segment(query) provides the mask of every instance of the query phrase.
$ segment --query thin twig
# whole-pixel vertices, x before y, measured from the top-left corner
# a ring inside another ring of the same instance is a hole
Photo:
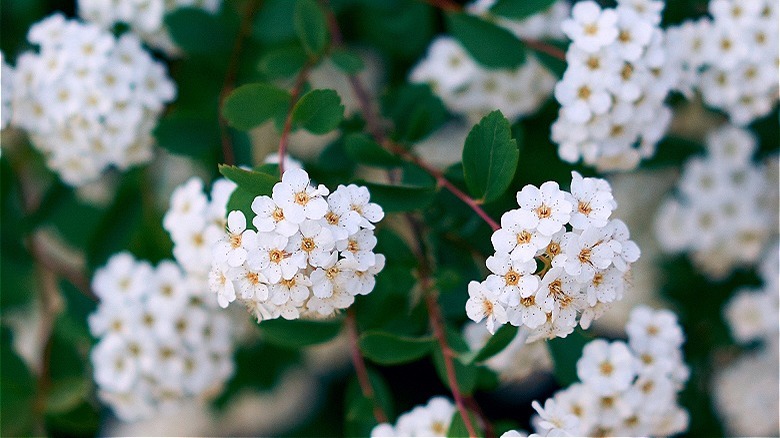
[[[493,426],[476,401],[473,396],[469,396],[465,398],[465,402],[469,409],[470,409],[476,413],[485,432],[485,438],[495,438],[496,434]]]
[[[479,203],[458,188],[447,179],[441,171],[428,164],[419,157],[389,140],[382,129],[378,114],[375,111],[369,96],[358,75],[348,75],[349,81],[359,105],[369,131],[377,142],[391,153],[398,155],[402,158],[417,165],[436,179],[439,186],[446,189],[465,203],[481,217],[494,231],[501,227],[480,207]],[[343,45],[341,33],[334,14],[330,8],[326,8],[329,27],[334,46]],[[327,7],[327,0],[323,2]]]
[[[261,4],[260,0],[253,0],[248,7],[248,9],[242,18],[239,30],[232,48],[223,85],[220,91],[219,100],[220,109],[228,94],[235,88],[244,42],[251,32],[253,20]],[[225,163],[231,165],[235,164],[235,155],[232,141],[226,119],[222,116],[220,110],[218,119],[221,133],[221,141],[223,157]]]
[[[357,327],[353,309],[351,307],[347,312],[345,323],[348,334],[351,351],[351,358],[363,396],[371,402],[373,406],[373,413],[375,418],[378,423],[386,423],[388,419],[380,404],[377,401],[364,360],[359,348]]]
[[[279,160],[279,172],[281,176],[284,172],[284,160],[286,156],[286,151],[289,139],[289,135],[292,129],[293,110],[299,98],[309,72],[313,65],[314,64],[310,61],[305,64],[296,77],[294,85],[290,92],[290,103],[284,125],[281,133],[278,150]]]

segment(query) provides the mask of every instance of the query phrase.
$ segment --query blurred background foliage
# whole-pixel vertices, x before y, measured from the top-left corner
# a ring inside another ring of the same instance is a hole
[[[0,375],[2,436],[40,434],[65,436],[95,435],[110,412],[98,404],[87,355],[92,342],[85,320],[95,305],[66,278],[53,279],[31,253],[36,239],[55,234],[82,258],[88,277],[114,253],[126,249],[140,258],[154,262],[171,257],[171,242],[160,223],[166,207],[155,197],[165,170],[152,164],[109,176],[109,196],[101,203],[88,202],[76,190],[59,182],[20,133],[4,133],[0,167],[1,239],[0,278],[0,314],[3,318]],[[211,179],[218,176],[217,165],[222,162],[219,102],[242,19],[252,0],[228,0],[217,16],[187,9],[170,14],[165,22],[186,56],[167,62],[178,89],[177,99],[166,111],[155,132],[159,148],[199,163]],[[446,30],[442,12],[416,0],[331,0],[349,47],[372,49],[381,60],[383,86],[379,91],[383,117],[390,121],[393,138],[410,147],[454,117],[427,87],[406,84],[407,71],[423,56],[432,38]],[[724,433],[712,407],[708,386],[713,366],[737,350],[721,317],[723,303],[739,285],[758,284],[754,272],[739,271],[717,284],[699,274],[685,257],[658,259],[663,268],[662,295],[679,316],[688,337],[684,353],[693,373],[681,401],[691,414],[690,435],[715,436]],[[484,274],[483,260],[490,252],[490,228],[447,191],[431,194],[422,216],[431,229],[427,239],[435,258],[435,275],[453,349],[466,349],[459,328],[465,320],[466,284]],[[370,297],[358,297],[354,307],[359,333],[376,330],[420,338],[428,334],[427,316],[416,289],[415,257],[405,238],[386,226],[379,231],[377,252],[387,254],[387,265]],[[285,371],[302,361],[302,346],[326,341],[342,330],[340,321],[314,324],[281,321],[264,323],[258,330],[262,336],[236,350],[236,373],[213,403],[219,410],[244,389],[266,391],[275,386]],[[496,375],[483,366],[462,365],[457,373],[460,381],[500,430],[519,426],[528,430],[532,399],[544,399],[573,378],[575,362],[586,339],[595,333],[576,334],[549,342],[556,363],[555,378],[543,378],[528,388],[497,391]],[[268,81],[289,82],[301,67],[301,49],[292,21],[294,1],[264,0],[253,20],[237,70],[235,84]],[[514,193],[525,185],[555,180],[567,186],[572,169],[591,176],[594,170],[561,162],[549,137],[549,127],[557,115],[558,105],[551,99],[538,113],[511,126],[521,151],[518,171],[507,194],[484,207],[495,219],[514,205]],[[371,406],[360,393],[354,375],[343,371],[320,376],[321,400],[310,419],[289,432],[289,436],[367,435],[373,425]],[[440,360],[427,354],[397,367],[369,361],[373,388],[392,417],[438,394],[448,394]],[[30,25],[57,10],[74,16],[73,0],[3,0],[0,18],[0,46],[10,64],[23,51],[31,48],[24,37]],[[331,142],[319,156],[304,163],[313,178],[331,187],[355,179],[359,161],[346,149],[346,136],[365,130],[361,116],[351,116],[341,123],[342,135]],[[26,335],[14,326],[14,312],[33,307],[54,309],[55,318],[39,367],[29,368],[12,346],[14,336]],[[643,169],[678,168],[689,156],[702,152],[701,137],[673,134],[662,141],[654,158],[640,165]],[[706,14],[706,1],[676,0],[668,3],[663,18],[668,25]],[[762,156],[778,150],[778,110],[750,127],[759,136]],[[226,128],[235,148],[237,164],[253,166],[260,162],[247,132]],[[429,176],[413,165],[403,165],[399,169],[405,183],[432,186]],[[447,168],[446,175],[459,187],[466,188],[460,164]],[[53,282],[60,296],[46,297],[47,282]],[[687,105],[678,95],[670,100],[678,106]]]

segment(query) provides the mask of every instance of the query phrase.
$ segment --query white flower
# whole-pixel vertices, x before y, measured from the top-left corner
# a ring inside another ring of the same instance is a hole
[[[581,230],[586,228],[589,225],[596,227],[602,227],[606,225],[610,215],[616,207],[616,203],[612,195],[611,188],[605,180],[596,178],[583,178],[577,171],[572,171],[571,195],[568,200],[575,206],[571,215],[570,222],[573,228]]]
[[[328,195],[329,191],[322,185],[316,188],[312,186],[308,174],[302,169],[289,169],[282,176],[282,181],[274,186],[272,199],[281,207],[284,213],[284,217],[292,223],[299,224],[307,219],[316,220],[323,218],[328,208],[327,201],[322,197]]]
[[[298,231],[298,224],[290,221],[285,218],[283,209],[276,204],[269,196],[258,196],[253,201],[251,205],[252,211],[257,214],[253,219],[253,224],[258,232],[267,232],[274,231],[286,237],[290,237]]]
[[[562,106],[562,115],[572,122],[583,124],[589,121],[595,115],[601,115],[606,113],[612,106],[612,99],[606,88],[591,79],[587,76],[580,74],[576,71],[569,72],[568,70],[563,79],[555,86],[555,96]]]
[[[408,412],[401,414],[398,418],[394,428],[391,424],[383,423],[374,427],[371,433],[371,437],[389,437],[393,436],[402,437],[442,437],[446,436],[449,429],[452,418],[456,411],[455,405],[449,400],[443,397],[432,397],[426,405],[418,406]]]
[[[337,242],[336,248],[340,251],[349,263],[352,263],[357,270],[365,270],[372,266],[376,263],[376,256],[373,250],[376,245],[377,240],[372,231],[367,229],[362,229],[345,241],[341,241]]]
[[[538,251],[545,248],[550,242],[550,236],[540,233],[536,228],[539,222],[539,218],[534,212],[521,209],[514,209],[503,214],[501,218],[501,228],[493,233],[491,239],[494,249],[498,252],[510,254],[513,260],[522,261],[527,261],[532,259]]]
[[[594,1],[584,1],[576,3],[572,9],[572,18],[563,22],[562,25],[563,32],[579,47],[584,50],[590,52],[594,52],[604,46],[611,44],[618,36],[618,31],[616,25],[618,17],[614,10],[602,10]]]
[[[592,279],[596,272],[611,266],[616,250],[620,250],[620,245],[610,239],[604,228],[588,227],[581,234],[573,233],[567,233],[562,240],[563,256],[556,259],[556,264],[562,266],[569,275],[574,276],[586,281]]]
[[[259,272],[269,280],[270,284],[274,284],[278,282],[282,279],[292,279],[298,271],[306,265],[306,254],[300,251],[291,254],[285,251],[288,245],[288,239],[278,234],[270,233],[257,234],[257,248],[251,251],[248,255],[247,263],[250,268]]]
[[[92,287],[96,294],[101,300],[109,302],[120,302],[124,300],[132,300],[139,299],[144,293],[152,274],[151,266],[147,263],[138,262],[128,253],[124,252],[112,256],[105,268],[98,271],[92,281]]]
[[[245,299],[257,299],[263,301],[267,300],[269,296],[268,279],[260,272],[252,270],[245,266],[240,266],[230,273],[230,276],[235,279],[236,288],[238,289],[240,298]]]
[[[257,237],[256,233],[252,230],[246,230],[246,219],[244,215],[241,211],[231,211],[228,216],[227,227],[227,236],[215,247],[214,251],[217,262],[226,262],[229,266],[236,267],[240,266],[246,261],[248,251],[254,249]]]
[[[225,308],[236,299],[235,288],[233,281],[228,278],[225,267],[218,264],[213,266],[209,274],[209,286],[211,290],[217,293],[218,301],[220,307]]]
[[[539,429],[554,436],[575,434],[578,427],[578,420],[576,416],[562,410],[555,400],[549,398],[545,403],[543,408],[537,401],[532,401],[532,406],[539,416],[537,423]]]
[[[521,298],[526,298],[534,294],[538,287],[539,281],[538,277],[532,275],[536,269],[536,264],[534,260],[523,261],[513,261],[508,254],[497,253],[487,259],[486,265],[495,275],[488,276],[486,283],[488,288],[499,291],[501,301],[510,306],[517,306],[520,302]]]
[[[636,375],[636,363],[634,358],[624,342],[608,342],[598,339],[589,343],[584,347],[582,356],[577,363],[577,373],[581,381],[598,394],[603,395],[611,395],[628,388]]]
[[[537,217],[539,221],[537,226],[537,230],[544,235],[551,236],[560,230],[566,222],[570,219],[572,208],[572,204],[568,201],[556,182],[550,181],[544,183],[538,188],[532,185],[526,185],[521,191],[517,193],[517,202],[521,209],[533,212]]]
[[[287,252],[293,253],[297,251],[302,251],[311,266],[316,267],[326,266],[336,259],[337,255],[333,250],[335,242],[329,229],[322,227],[318,222],[307,220],[300,224],[300,232],[291,236],[288,243]]]
[[[499,302],[498,292],[487,288],[484,284],[473,281],[468,284],[469,299],[466,304],[466,312],[469,318],[475,322],[479,322],[486,318],[486,324],[488,329],[491,333],[495,333],[496,323],[504,325],[507,321],[507,315],[506,311]]]

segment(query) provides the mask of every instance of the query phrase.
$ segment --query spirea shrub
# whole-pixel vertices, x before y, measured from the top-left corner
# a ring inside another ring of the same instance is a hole
[[[0,36],[0,436],[446,436],[450,437],[744,435],[777,435],[777,412],[778,278],[778,6],[767,0],[615,0],[385,0],[2,0]]]

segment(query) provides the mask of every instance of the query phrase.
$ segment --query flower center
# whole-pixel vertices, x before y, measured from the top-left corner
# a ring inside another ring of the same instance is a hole
[[[483,305],[484,313],[487,315],[491,315],[493,312],[493,303],[486,299],[484,300],[483,301]]]
[[[532,239],[532,235],[526,230],[524,230],[519,233],[516,235],[517,244],[521,244],[520,245],[529,243]]]
[[[603,274],[599,273],[596,273],[593,278],[592,283],[593,285],[597,287],[603,283]]]
[[[256,285],[260,283],[259,275],[257,273],[253,272],[247,272],[246,277],[245,275],[246,278],[251,284]]]
[[[591,36],[595,36],[598,32],[598,28],[597,24],[593,23],[591,23],[584,26],[583,29],[584,34]]]
[[[627,30],[624,29],[620,31],[618,36],[618,40],[623,43],[627,43],[631,41],[632,40],[631,33]]]
[[[506,284],[509,285],[513,286],[517,285],[521,277],[518,273],[512,270],[511,270],[504,276]]]
[[[241,245],[242,239],[242,235],[240,234],[233,234],[231,233],[229,238],[231,247],[234,249],[239,248]]]
[[[606,376],[610,376],[614,371],[614,367],[610,362],[606,361],[603,361],[599,366],[599,370],[602,375]]]
[[[578,212],[579,212],[587,216],[588,215],[592,212],[592,208],[588,202],[580,201],[578,205]]]
[[[292,279],[288,280],[282,279],[280,282],[280,284],[284,286],[284,287],[291,288],[295,286],[296,282],[294,276]]]
[[[660,331],[658,327],[654,325],[649,325],[646,330],[648,335],[650,336],[654,336],[658,335]]]
[[[275,222],[279,222],[285,219],[283,211],[281,208],[276,207],[272,213],[272,217]]]
[[[167,284],[166,284],[162,286],[161,290],[161,294],[164,296],[165,296],[169,297],[173,295],[173,288],[171,285]]]
[[[334,213],[332,212],[328,212],[325,216],[325,218],[328,224],[333,225],[337,225],[339,221],[340,217]]]
[[[578,258],[579,262],[583,264],[590,263],[591,249],[587,248],[583,248],[578,255]]]
[[[531,296],[519,299],[522,306],[529,307],[535,305],[535,299],[534,295],[531,295]]]
[[[301,249],[306,252],[310,252],[314,250],[316,248],[316,244],[312,238],[303,238],[301,242]]]
[[[308,194],[304,191],[295,194],[294,201],[297,204],[302,205],[306,205],[309,201],[310,198]]]
[[[326,277],[331,280],[335,279],[338,274],[339,274],[340,270],[334,266],[334,267],[329,268],[325,271],[326,273]]]
[[[546,252],[552,256],[556,256],[561,253],[561,249],[560,245],[556,242],[551,242],[547,247]]]
[[[551,217],[552,211],[546,204],[542,204],[535,210],[538,217],[541,219],[547,218]]]
[[[359,245],[357,241],[353,240],[349,240],[347,246],[347,250],[354,253],[359,251]]]
[[[583,85],[578,89],[577,96],[581,99],[586,100],[590,97],[592,93],[590,87],[586,86],[588,85]]]
[[[284,256],[284,252],[280,250],[276,249],[269,251],[269,260],[274,263],[279,263],[283,260]]]

